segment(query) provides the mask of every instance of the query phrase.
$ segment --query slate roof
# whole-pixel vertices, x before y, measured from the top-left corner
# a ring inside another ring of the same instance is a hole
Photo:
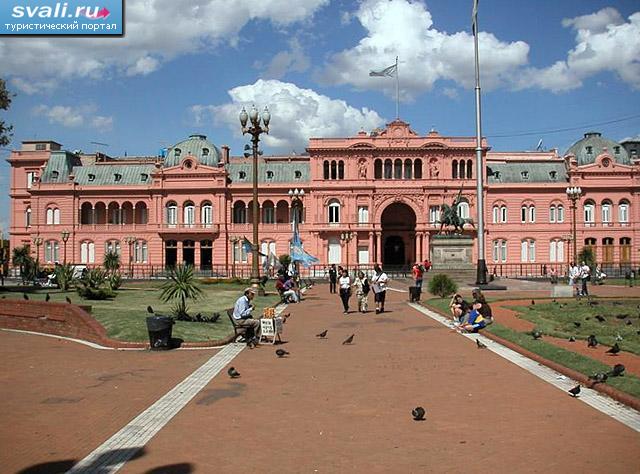
[[[302,183],[310,181],[310,165],[308,161],[295,161],[293,162],[259,162],[258,167],[258,181],[261,183]],[[247,162],[235,163],[231,162],[226,167],[232,182],[236,183],[251,182],[252,176],[252,162]],[[267,177],[267,172],[272,172],[273,176],[269,180]],[[241,171],[245,173],[245,178],[241,180],[240,175]],[[300,177],[296,179],[296,172],[299,172]]]
[[[597,156],[603,153],[606,147],[608,154],[612,156],[616,162],[630,166],[631,162],[627,150],[619,143],[607,138],[602,137],[600,133],[596,132],[589,132],[584,134],[585,137],[575,143],[567,150],[566,154],[571,154],[575,155],[579,166],[594,163]]]
[[[194,157],[202,164],[210,166],[218,166],[221,160],[221,153],[219,149],[203,135],[197,134],[192,134],[189,138],[178,143],[168,149],[163,166],[166,167],[177,166],[188,154]],[[180,150],[177,155],[177,150]]]
[[[49,159],[47,163],[40,179],[41,183],[64,183],[68,182],[68,177],[73,167],[80,164],[80,160],[78,156],[66,151],[52,151]]]
[[[487,180],[489,184],[512,183],[546,183],[567,182],[567,175],[565,163],[556,161],[547,163],[546,162],[536,162],[487,163]]]
[[[156,170],[153,164],[145,165],[134,164],[122,165],[110,165],[98,165],[76,166],[72,169],[75,176],[75,181],[80,185],[86,186],[115,185],[151,185],[151,174]],[[115,176],[119,174],[119,179]]]

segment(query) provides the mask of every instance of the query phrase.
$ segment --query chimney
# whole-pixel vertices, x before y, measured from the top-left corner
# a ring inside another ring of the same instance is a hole
[[[222,148],[222,155],[224,165],[229,164],[229,158],[230,150],[229,146],[225,145],[224,145],[220,148]]]

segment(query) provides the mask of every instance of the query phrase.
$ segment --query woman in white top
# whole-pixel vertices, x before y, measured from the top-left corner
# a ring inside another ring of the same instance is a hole
[[[351,295],[351,280],[348,274],[347,270],[343,270],[342,274],[338,280],[340,297],[344,308],[344,314],[348,314],[349,306],[349,299]]]
[[[374,293],[374,298],[376,305],[376,314],[384,312],[384,308],[388,278],[387,273],[386,275],[381,268],[377,263],[374,267],[374,274],[371,280]]]

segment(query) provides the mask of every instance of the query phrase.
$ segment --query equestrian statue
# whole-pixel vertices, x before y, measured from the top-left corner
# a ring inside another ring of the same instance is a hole
[[[451,206],[443,203],[440,207],[440,227],[439,234],[442,234],[445,227],[453,227],[453,231],[447,230],[447,233],[459,234],[463,233],[465,224],[470,224],[474,229],[475,227],[473,219],[460,217],[458,210],[460,203],[462,200],[462,188],[454,200]]]

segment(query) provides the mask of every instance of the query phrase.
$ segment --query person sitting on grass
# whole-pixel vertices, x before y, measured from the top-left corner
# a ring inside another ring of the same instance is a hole
[[[478,309],[479,313],[481,314],[485,321],[486,325],[493,323],[493,318],[492,311],[490,306],[487,302],[485,297],[482,293],[480,289],[474,289],[472,292],[473,304],[477,303],[481,306]]]
[[[486,322],[482,315],[481,315],[479,311],[481,304],[479,303],[474,303],[472,309],[469,314],[468,320],[460,325],[460,329],[466,332],[470,332],[477,333],[481,329],[486,328]]]
[[[235,303],[233,313],[234,321],[236,326],[247,328],[248,340],[248,344],[256,344],[260,337],[261,325],[259,319],[254,319],[251,313],[256,308],[252,301],[256,293],[254,289],[249,287],[244,290],[243,295],[238,298]],[[253,338],[249,337],[249,333],[253,333]]]
[[[449,304],[449,307],[453,322],[458,323],[462,322],[465,318],[471,308],[469,304],[464,300],[460,294],[456,293],[453,296]]]

